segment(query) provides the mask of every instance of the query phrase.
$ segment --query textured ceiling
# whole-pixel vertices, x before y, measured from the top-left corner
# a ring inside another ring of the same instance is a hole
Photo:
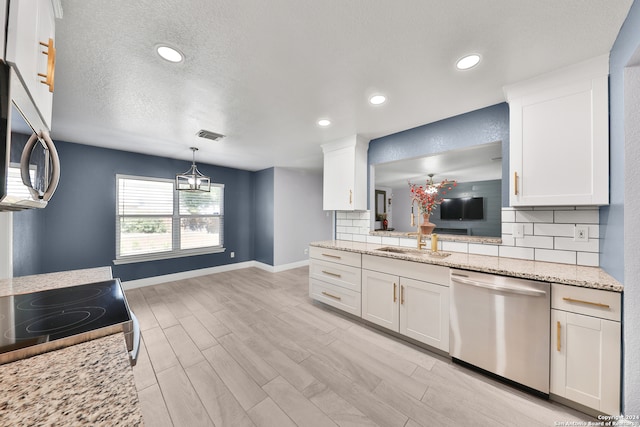
[[[55,139],[190,160],[189,146],[199,146],[197,161],[257,171],[271,166],[322,168],[321,143],[357,133],[372,139],[504,101],[502,86],[609,52],[633,0],[446,0],[239,0],[144,0],[138,1],[62,0],[64,17],[56,22],[57,65],[52,134]],[[174,65],[159,58],[154,49],[158,43],[177,47],[187,56],[184,62]],[[462,73],[454,68],[455,60],[470,52],[480,53],[484,60],[476,68]],[[212,142],[194,136],[202,128],[226,135],[222,141]],[[370,106],[366,99],[375,92],[385,93],[389,100],[381,106]],[[333,124],[326,129],[315,125],[319,118],[330,118]]]

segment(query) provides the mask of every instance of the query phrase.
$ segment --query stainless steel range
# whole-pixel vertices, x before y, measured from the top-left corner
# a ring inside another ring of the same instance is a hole
[[[0,297],[0,364],[5,363],[119,332],[124,332],[128,350],[130,351],[133,365],[137,356],[139,333],[137,322],[126,301],[119,278],[106,281],[19,295]]]

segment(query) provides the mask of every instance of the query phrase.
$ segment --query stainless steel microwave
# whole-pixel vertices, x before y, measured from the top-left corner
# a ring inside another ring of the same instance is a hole
[[[18,75],[11,66],[0,62],[0,211],[12,211],[45,207],[57,188],[60,174],[60,164],[58,154],[43,120]]]

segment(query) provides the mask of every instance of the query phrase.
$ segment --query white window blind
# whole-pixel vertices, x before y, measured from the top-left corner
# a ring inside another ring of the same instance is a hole
[[[223,210],[224,188],[223,184],[212,184],[210,192],[188,192],[175,190],[173,180],[117,175],[116,262],[140,261],[223,251]]]

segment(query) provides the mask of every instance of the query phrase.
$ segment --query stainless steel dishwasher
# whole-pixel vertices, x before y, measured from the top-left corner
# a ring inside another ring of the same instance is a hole
[[[549,396],[550,338],[550,284],[523,279],[452,269],[450,279],[450,354],[455,361],[474,366],[524,386],[530,391]]]

